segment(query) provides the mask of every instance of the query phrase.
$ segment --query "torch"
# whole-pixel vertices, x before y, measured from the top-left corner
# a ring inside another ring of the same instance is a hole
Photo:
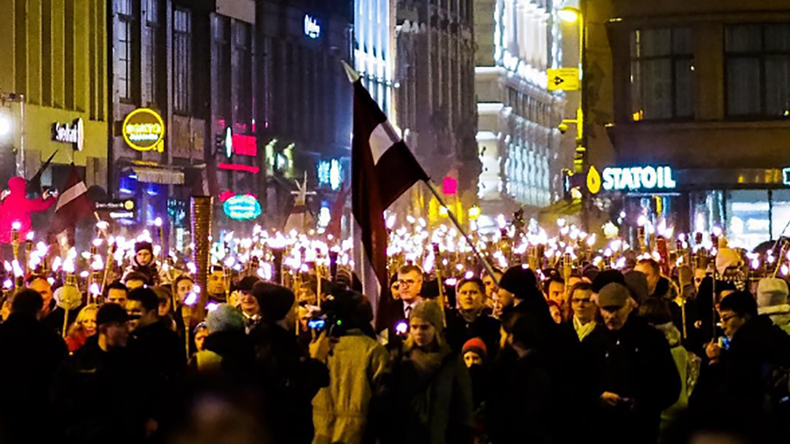
[[[19,231],[21,228],[21,223],[17,221],[12,223],[12,232],[11,230],[12,238],[12,244],[13,250],[14,260],[18,260],[19,258],[20,234]]]
[[[34,235],[34,231],[29,231],[26,236],[25,251],[26,252],[25,259],[25,263],[26,267],[25,270],[26,274],[30,274],[30,267],[29,263],[34,245],[33,243]]]
[[[192,233],[194,248],[194,257],[193,261],[197,268],[197,272],[196,276],[198,285],[202,288],[206,288],[208,280],[210,248],[210,241],[209,239],[211,232],[213,198],[209,196],[193,196],[191,200]],[[198,306],[201,313],[205,306],[207,294],[203,292],[199,293],[200,299]]]

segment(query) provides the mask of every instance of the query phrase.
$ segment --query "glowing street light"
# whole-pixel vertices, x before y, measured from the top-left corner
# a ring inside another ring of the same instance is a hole
[[[0,137],[4,137],[10,134],[12,129],[12,124],[10,118],[4,114],[0,114]]]
[[[581,16],[581,12],[578,8],[567,6],[558,11],[558,15],[561,20],[567,23],[575,23]]]

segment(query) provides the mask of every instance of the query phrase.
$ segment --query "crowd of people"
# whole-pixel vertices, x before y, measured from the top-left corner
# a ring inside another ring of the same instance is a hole
[[[198,319],[187,300],[194,291],[194,279],[185,272],[168,281],[158,268],[149,243],[138,244],[133,266],[94,299],[43,275],[28,275],[25,287],[5,299],[0,330],[0,381],[0,443],[154,443],[165,442],[401,444],[478,444],[602,442],[650,444],[716,442],[753,443],[786,441],[790,416],[790,310],[787,281],[776,278],[762,279],[752,295],[740,283],[682,269],[666,277],[659,263],[647,257],[625,265],[627,270],[599,270],[591,265],[565,276],[552,269],[535,271],[519,266],[478,277],[466,275],[451,286],[437,282],[415,265],[402,266],[392,278],[389,297],[381,300],[375,325],[372,306],[350,276],[320,284],[307,278],[294,290],[250,276],[228,278],[221,268],[211,271],[206,290],[210,306],[206,319]]]

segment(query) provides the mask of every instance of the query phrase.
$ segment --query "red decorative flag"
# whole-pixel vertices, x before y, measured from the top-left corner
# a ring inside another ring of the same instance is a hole
[[[377,317],[377,330],[390,326],[382,318],[389,299],[381,299],[382,289],[388,290],[387,251],[387,232],[384,219],[384,212],[389,206],[418,181],[427,181],[428,177],[409,149],[388,121],[386,116],[362,85],[358,75],[345,64],[346,70],[354,84],[354,107],[352,157],[352,212],[356,223],[354,228],[355,246],[361,246],[361,254],[355,253],[356,267],[366,295],[370,300]]]
[[[54,216],[51,232],[57,234],[62,232],[67,229],[74,229],[76,225],[82,218],[93,214],[95,208],[93,203],[87,193],[88,189],[85,183],[80,177],[75,166],[73,164],[70,171],[62,192],[59,195]]]

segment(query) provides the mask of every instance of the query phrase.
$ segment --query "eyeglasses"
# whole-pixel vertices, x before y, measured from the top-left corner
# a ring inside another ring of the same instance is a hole
[[[412,286],[416,284],[417,282],[417,281],[409,279],[410,280],[402,280],[396,281],[402,286]]]

